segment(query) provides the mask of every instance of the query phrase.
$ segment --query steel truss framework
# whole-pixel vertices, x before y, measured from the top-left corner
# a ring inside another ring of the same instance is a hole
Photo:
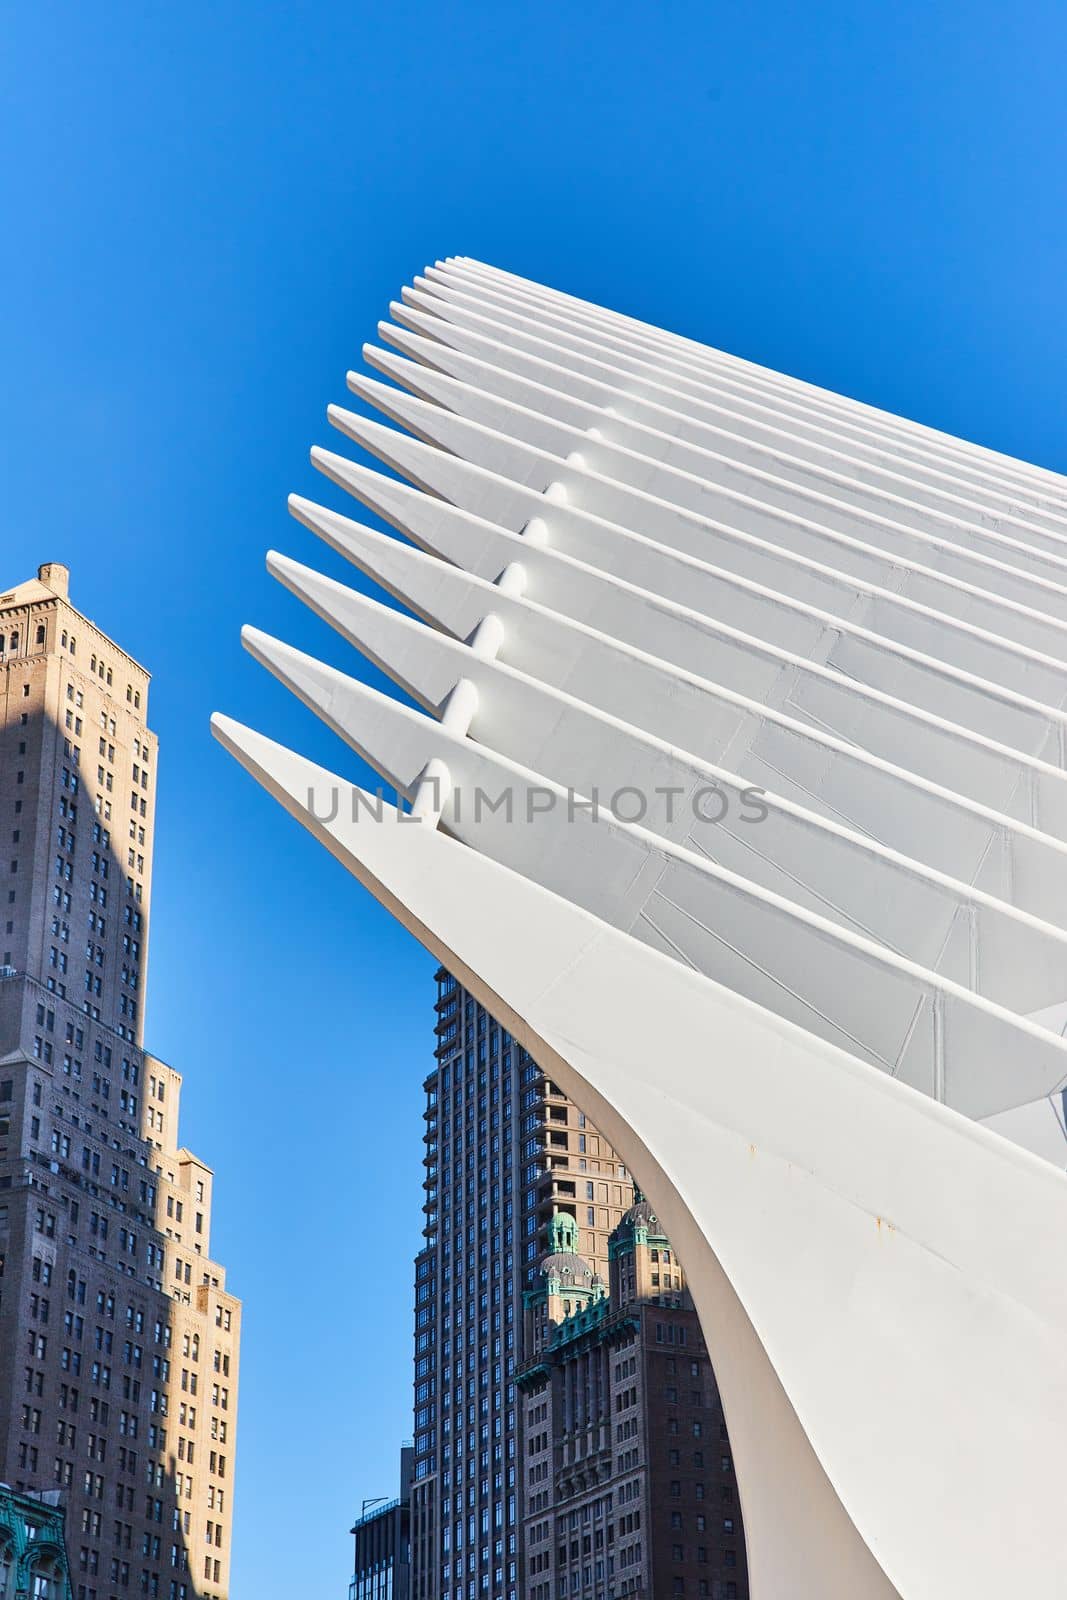
[[[292,513],[406,609],[401,610],[272,553],[269,570],[414,699],[419,711],[250,628],[245,646],[411,803],[398,812],[258,733],[218,716],[214,732],[239,761],[484,1002],[603,1129],[640,1178],[683,1257],[716,1363],[740,1480],[756,1599],[1044,1595],[1062,1591],[1062,1487],[1067,1478],[1064,1088],[1067,1074],[1067,483],[1061,478],[463,257],[439,263],[404,291],[365,359],[386,380],[350,373],[350,390],[398,428],[334,405],[329,420],[389,472],[316,447],[315,466],[411,543],[294,496]]]

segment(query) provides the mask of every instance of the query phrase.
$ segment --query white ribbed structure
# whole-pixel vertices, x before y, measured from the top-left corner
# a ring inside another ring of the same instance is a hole
[[[218,716],[215,734],[531,1051],[627,1158],[683,1256],[718,1372],[738,1469],[755,1600],[1052,1596],[1064,1590],[1061,1491],[1067,1476],[1067,1188],[1062,1096],[1067,1064],[1067,483],[1058,477],[464,258],[418,277],[364,355],[390,383],[351,373],[348,386],[400,429],[333,406],[330,421],[407,483],[320,448],[312,459],[325,474],[411,540],[410,545],[295,496],[293,513],[414,614],[413,618],[275,554],[269,569],[425,708],[420,713],[250,628],[246,646],[413,804],[408,818],[260,735]]]

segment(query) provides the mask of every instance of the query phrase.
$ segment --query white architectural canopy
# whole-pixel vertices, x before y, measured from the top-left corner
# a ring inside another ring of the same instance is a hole
[[[362,409],[329,408],[333,425],[378,464],[316,447],[315,466],[410,543],[296,496],[293,514],[390,596],[382,601],[272,553],[269,570],[395,682],[406,698],[391,698],[251,628],[245,645],[411,804],[398,810],[224,716],[213,721],[218,739],[514,1033],[629,1161],[683,1257],[718,1373],[738,1470],[755,1600],[949,1600],[1067,1592],[1061,1505],[1067,1474],[1067,1155],[1063,1119],[1067,1010],[1067,481],[464,257],[437,264],[406,289],[365,358],[387,380],[348,375]]]

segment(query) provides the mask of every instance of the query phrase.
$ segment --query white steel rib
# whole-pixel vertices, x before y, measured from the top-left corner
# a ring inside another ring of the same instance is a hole
[[[622,391],[592,386],[586,399],[558,386],[567,383],[567,372],[546,364],[535,379],[505,368],[506,352],[487,344],[483,359],[406,329],[382,324],[382,333],[400,355],[366,344],[362,352],[366,361],[429,399],[447,397],[451,383],[465,383],[471,393],[469,413],[483,419],[490,398],[525,409],[529,425],[549,431],[555,425],[569,425],[587,433],[595,429],[595,460],[610,453],[621,482],[636,480],[639,471],[653,470],[666,479],[668,472],[702,475],[709,465],[740,486],[747,482],[738,468],[750,466],[760,469],[762,483],[783,482],[780,501],[787,506],[789,483],[833,485],[832,494],[875,512],[887,504],[877,469],[840,462],[837,474],[821,474],[789,451],[792,443],[770,433],[765,444],[752,429],[748,438],[712,425],[699,426],[684,414],[645,407],[640,417],[624,415],[619,407]],[[1053,558],[1067,553],[1067,527],[1017,523],[968,505],[964,508],[975,525],[1018,532],[1018,541]],[[925,521],[918,506],[914,526],[936,533],[938,524]],[[629,455],[639,458],[640,465],[627,465]]]
[[[749,468],[737,469],[722,459],[715,468],[715,482],[704,486],[703,497],[712,513],[722,514],[739,501],[745,504],[754,529],[771,531],[805,520],[818,523],[824,530],[918,559],[964,576],[971,572],[993,583],[993,574],[1011,564],[1019,570],[1014,582],[1024,594],[1030,588],[1040,597],[1042,584],[1062,584],[1065,567],[1064,550],[1046,537],[1044,549],[1036,549],[1025,540],[942,516],[932,523],[928,513],[920,513],[916,520],[914,508],[886,500],[882,511],[858,510],[830,495],[812,493]],[[410,295],[410,302],[425,308],[425,297]],[[678,401],[688,404],[696,397],[682,393]],[[1023,585],[1021,574],[1033,575],[1031,585]]]
[[[462,341],[477,333],[515,345],[519,356],[546,358],[569,369],[581,380],[615,381],[642,399],[674,408],[697,408],[697,416],[706,418],[724,393],[745,410],[751,405],[752,391],[734,384],[686,378],[645,361],[624,361],[615,353],[584,340],[584,347],[573,340],[548,337],[539,317],[524,318],[525,327],[493,306],[477,312],[455,301],[405,288],[401,302],[391,302],[390,313],[402,326],[429,331],[425,316],[441,314],[433,333],[444,342]],[[852,441],[853,433],[848,424],[834,421],[833,426],[845,441]],[[798,426],[794,407],[787,407],[783,416],[793,426]],[[756,395],[757,400],[768,400],[768,395]],[[821,418],[827,428],[831,419]]]
[[[712,762],[730,762],[744,781],[800,803],[904,854],[977,886],[1038,916],[1058,923],[1067,899],[1067,845],[1003,813],[993,811],[748,697],[738,695],[572,619],[296,496],[289,501],[294,515],[421,618],[463,641],[494,617],[506,626],[498,657],[563,690],[578,688],[586,700],[636,728],[656,733]],[[381,481],[399,493],[406,492],[389,480]]]
[[[672,562],[716,573],[740,592],[769,595],[779,606],[830,617],[834,626],[851,634],[881,635],[888,645],[936,658],[969,674],[990,676],[981,693],[984,700],[1015,689],[1023,699],[1042,698],[1053,709],[1067,702],[1067,627],[1051,617],[1039,616],[998,596],[934,576],[932,590],[943,609],[937,612],[893,590],[840,575],[833,567],[735,532],[727,525],[672,511],[647,494],[631,494],[613,507],[609,493],[600,493],[601,477],[590,479],[585,458],[568,457],[567,465],[582,473],[581,485],[546,452],[515,451],[504,488],[498,492],[493,518],[511,526],[515,502],[506,482],[531,492],[543,478],[543,489],[554,486],[562,508],[556,515],[555,544],[591,562],[598,548],[626,549],[639,542],[643,577],[650,588],[659,572],[670,572]],[[459,426],[436,406],[407,399],[385,385],[349,375],[352,390],[424,440],[495,472],[500,464],[499,435]],[[369,431],[365,419],[339,407],[330,407],[331,422],[369,450],[382,435]],[[583,504],[599,496],[603,503],[598,515]],[[455,482],[445,465],[445,488]]]
[[[1050,504],[1067,508],[1067,490],[1061,475],[867,405],[719,351],[713,351],[681,336],[652,329],[664,344],[696,348],[710,364],[740,379],[748,378],[769,388],[770,393],[800,398],[813,412],[822,406],[830,410],[838,427],[865,426],[892,439],[899,455],[903,444],[944,454],[978,472],[1033,486],[1033,493],[1047,496]],[[585,312],[592,309],[592,321],[635,327],[635,319],[622,316],[538,285],[527,285],[536,304],[565,302]],[[526,281],[490,269],[491,274],[514,288]]]
[[[295,496],[293,515],[392,597],[388,604],[277,554],[269,570],[416,703],[414,708],[251,627],[245,647],[405,798],[399,810],[224,717],[214,719],[221,743],[501,1019],[602,1128],[640,1178],[683,1256],[716,1365],[739,1475],[754,1600],[934,1600],[1059,1592],[1059,1505],[1067,1455],[1064,1087],[1067,1081],[1067,496],[1064,479],[465,258],[449,258],[415,279],[380,332],[401,354],[366,346],[367,359],[390,383],[350,373],[349,388],[397,427],[333,406],[330,421],[394,474],[316,447],[314,465],[412,543]]]
[[[670,840],[679,841],[714,861],[914,960],[1024,1015],[1058,1002],[1067,980],[1067,935],[975,888],[947,877],[781,796],[763,794],[759,804],[744,779],[496,659],[474,656],[462,642],[423,627],[399,612],[281,556],[268,556],[270,571],[435,716],[442,716],[457,677],[465,675],[479,692],[470,737],[566,788],[609,807],[611,795],[633,796],[635,786],[643,801],[629,800],[630,812]],[[291,686],[322,715],[337,719],[334,698],[359,693],[331,674],[327,702],[313,679],[317,664],[255,630],[246,630],[246,646],[282,678],[297,670],[305,687]],[[817,854],[826,855],[825,879],[816,886],[810,863]],[[690,802],[703,789],[709,794],[702,810]]]
[[[931,460],[951,470],[976,477],[985,492],[990,479],[1017,494],[1027,494],[1027,486],[999,467],[973,466],[974,458],[953,458],[952,453],[942,454],[937,446],[913,437],[884,438],[875,430],[857,430],[845,420],[820,418],[805,405],[776,406],[772,397],[756,395],[735,383],[727,392],[730,407],[746,418],[750,415],[773,418],[799,437],[845,444],[849,449],[878,452],[891,450],[897,462],[917,471]],[[438,318],[432,305],[425,313],[404,302],[390,302],[390,313],[396,322],[424,331],[449,346],[467,347],[477,330],[470,322]],[[578,384],[600,378],[610,382],[613,370],[628,395],[646,389],[646,384],[604,362],[592,367],[589,362],[575,362],[572,353],[523,336],[520,346],[528,358],[543,357],[556,348],[561,365],[572,367]],[[1035,492],[1055,511],[1065,509],[1062,489],[1046,497],[1040,485]],[[650,400],[671,406],[670,389],[654,385]],[[488,317],[482,319],[482,336],[494,337],[494,322]]]
[[[1067,839],[1067,778],[1062,767],[994,740],[854,676],[854,663],[846,661],[842,670],[825,666],[819,658],[826,630],[812,638],[813,660],[734,627],[703,610],[637,586],[627,578],[577,560],[547,544],[536,545],[440,498],[412,491],[329,452],[313,450],[316,466],[383,516],[403,502],[402,528],[427,549],[488,578],[520,555],[534,586],[530,591],[564,615],[594,619],[601,629],[661,655],[676,665],[703,672],[728,689],[757,693],[764,701],[860,745],[889,755],[902,750],[913,769],[940,782],[949,778],[964,793],[1036,822],[1057,838]],[[481,505],[483,484],[472,467],[376,425],[364,423],[359,434],[389,464],[418,475],[419,486],[455,496],[468,489],[467,504]],[[620,543],[615,566],[628,573],[625,546]]]
[[[798,462],[802,474],[829,457],[854,485],[877,480],[888,462],[899,466],[897,455],[842,439],[837,432],[826,429],[789,430],[778,415],[734,398],[678,409],[666,392],[655,398],[640,398],[624,375],[605,369],[599,378],[568,369],[565,353],[545,349],[540,355],[517,351],[493,336],[449,324],[407,306],[398,308],[404,323],[380,322],[377,331],[386,342],[441,371],[461,377],[472,370],[472,362],[489,375],[486,386],[505,395],[524,383],[566,396],[574,407],[597,408],[606,419],[605,434],[625,440],[641,429],[665,434],[679,451],[696,446],[742,462],[759,450],[772,452],[774,474],[787,477]],[[1002,506],[1009,511],[1019,509],[1038,544],[1037,529],[1049,538],[1048,548],[1056,550],[1067,516],[1024,504],[1012,489],[997,494],[937,471],[912,465],[907,480],[916,495],[929,484],[970,494],[994,495],[994,506],[977,520],[994,527]],[[754,465],[766,464],[762,455],[756,455]]]

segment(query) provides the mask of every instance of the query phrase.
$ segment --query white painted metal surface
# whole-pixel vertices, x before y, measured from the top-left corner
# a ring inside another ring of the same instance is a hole
[[[292,512],[415,616],[275,555],[269,569],[415,700],[413,709],[251,628],[245,645],[412,804],[398,812],[225,717],[214,728],[224,745],[502,1019],[601,1126],[634,1168],[683,1254],[716,1363],[738,1466],[755,1597],[1053,1596],[1064,1589],[1058,1504],[1067,1461],[1064,1088],[1067,1068],[1067,486],[1060,478],[485,266],[441,262],[405,292],[369,361],[400,388],[351,373],[350,388],[405,431],[333,406],[334,425],[403,479],[318,448],[315,465],[413,542],[415,548],[302,498]]]

